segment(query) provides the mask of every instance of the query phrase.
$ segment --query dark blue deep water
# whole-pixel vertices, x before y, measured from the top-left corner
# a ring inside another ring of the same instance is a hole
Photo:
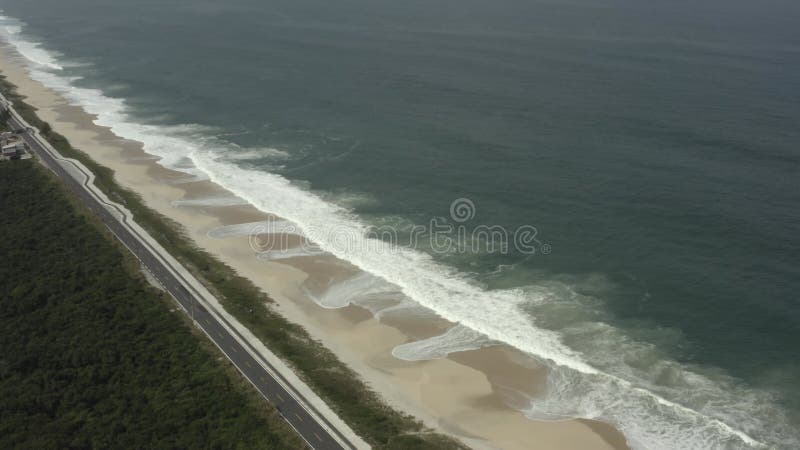
[[[477,208],[470,225],[536,226],[539,240],[553,251],[529,255],[450,252],[433,256],[443,265],[455,268],[488,292],[518,288],[527,293],[546,291],[551,301],[520,307],[540,327],[555,331],[593,366],[631,380],[647,379],[647,388],[772,446],[789,449],[797,445],[800,422],[800,45],[800,4],[795,1],[454,0],[401,1],[370,0],[214,1],[0,0],[7,34],[38,43],[63,65],[62,75],[81,77],[71,83],[126,101],[129,115],[145,125],[199,125],[197,133],[230,147],[237,167],[279,174],[327,201],[349,208],[363,223],[406,227],[448,214],[452,200],[468,197]],[[702,388],[681,376],[683,369],[703,376]],[[648,371],[655,361],[670,361],[673,368]],[[722,438],[720,446],[735,448],[743,443]],[[598,332],[586,326],[600,323],[609,326]]]

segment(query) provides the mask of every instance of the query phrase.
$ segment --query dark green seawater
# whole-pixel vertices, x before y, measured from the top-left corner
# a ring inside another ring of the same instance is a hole
[[[522,299],[515,310],[539,329],[548,330],[591,366],[695,411],[678,425],[669,407],[646,406],[633,394],[618,412],[604,410],[620,396],[597,389],[564,412],[613,420],[644,448],[742,448],[748,446],[731,429],[778,449],[800,447],[800,61],[800,4],[795,1],[536,0],[321,1],[220,1],[0,0],[3,16],[0,34],[28,58],[35,75],[128,137],[143,139],[150,150],[175,166],[222,171],[226,164],[240,173],[271,173],[292,181],[292,196],[305,192],[349,210],[360,223],[405,229],[449,214],[451,201],[468,197],[476,210],[468,225],[536,226],[539,247],[535,253],[431,252],[437,267],[452,269],[487,296],[510,292]],[[250,197],[278,195],[269,184],[251,183]],[[224,155],[206,166],[193,146]],[[504,318],[488,307],[483,313],[487,323],[503,324]],[[296,217],[325,221],[319,208]],[[363,258],[366,271],[380,263]]]

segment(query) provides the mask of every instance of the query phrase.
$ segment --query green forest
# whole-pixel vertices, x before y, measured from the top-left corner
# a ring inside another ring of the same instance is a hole
[[[268,404],[226,363],[208,342],[193,335],[192,327],[172,300],[146,282],[135,263],[101,226],[67,195],[54,176],[33,161],[0,162],[0,323],[0,448],[302,448],[302,442]]]

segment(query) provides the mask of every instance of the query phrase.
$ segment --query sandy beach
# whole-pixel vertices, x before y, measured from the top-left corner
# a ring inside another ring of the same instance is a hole
[[[367,309],[356,306],[335,309],[322,308],[309,297],[360,273],[357,268],[326,254],[271,260],[257,258],[248,235],[241,233],[212,233],[227,226],[281,219],[235,199],[231,193],[208,180],[193,180],[187,174],[160,167],[157,159],[144,152],[141,143],[120,138],[107,129],[93,124],[94,117],[28,76],[22,57],[3,45],[0,49],[0,70],[38,110],[39,116],[97,162],[114,170],[119,184],[139,194],[149,207],[178,223],[198,246],[216,256],[267,293],[275,302],[274,308],[289,320],[302,326],[352,368],[391,405],[418,418],[430,427],[451,435],[476,448],[531,449],[628,449],[623,434],[610,425],[599,421],[577,419],[545,422],[532,420],[517,410],[524,398],[534,398],[541,393],[548,371],[530,357],[508,346],[498,345],[452,354],[446,358],[423,361],[406,361],[393,357],[392,350],[399,345],[439,335],[455,325],[435,317],[411,317],[400,314],[386,314],[376,318]],[[291,247],[302,239],[294,235],[278,236],[274,234],[267,239],[277,239]]]

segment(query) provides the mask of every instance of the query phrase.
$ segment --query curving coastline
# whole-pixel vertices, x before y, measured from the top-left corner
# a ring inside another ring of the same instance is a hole
[[[313,323],[321,313],[316,306],[344,308],[338,312],[340,316],[348,320],[347,325],[340,325],[342,329],[370,322],[370,313],[377,313],[381,318],[380,325],[388,325],[401,335],[388,353],[410,342],[423,342],[438,339],[436,358],[448,353],[448,345],[454,351],[470,347],[440,339],[447,336],[453,322],[465,323],[493,338],[512,343],[516,346],[572,369],[586,376],[575,376],[573,372],[556,370],[553,377],[552,367],[539,367],[538,375],[529,374],[528,380],[536,379],[538,383],[532,383],[519,389],[505,389],[501,382],[490,382],[493,393],[502,398],[502,404],[514,404],[517,409],[526,411],[529,416],[542,417],[554,416],[553,411],[560,411],[556,399],[548,404],[554,408],[544,411],[529,411],[527,405],[516,403],[528,396],[536,395],[538,389],[553,389],[554,380],[560,382],[554,388],[570,385],[588,390],[601,384],[611,392],[616,392],[622,397],[629,394],[638,395],[634,400],[648,399],[644,409],[636,411],[640,423],[625,423],[626,417],[612,417],[616,423],[622,423],[625,431],[636,437],[645,436],[635,441],[655,446],[660,442],[669,442],[670,437],[660,441],[649,441],[645,438],[663,431],[658,429],[655,414],[677,414],[683,421],[680,425],[698,429],[698,436],[692,436],[696,441],[686,440],[686,445],[705,439],[722,436],[718,444],[742,445],[746,444],[759,445],[748,434],[728,425],[724,422],[683,407],[678,403],[666,401],[653,390],[648,390],[614,377],[607,377],[593,366],[585,363],[558,345],[558,340],[544,333],[533,339],[520,328],[511,335],[499,336],[493,328],[483,328],[478,316],[473,317],[469,314],[480,314],[479,310],[456,309],[461,305],[447,305],[450,309],[438,310],[439,314],[449,318],[452,322],[433,317],[426,317],[422,312],[423,320],[416,316],[414,320],[392,314],[400,305],[393,305],[387,308],[367,302],[361,302],[354,307],[341,293],[333,295],[331,288],[345,286],[353,292],[380,292],[381,287],[363,286],[353,280],[359,277],[359,272],[339,259],[323,256],[321,262],[307,258],[292,258],[279,264],[267,263],[271,275],[262,274],[265,266],[245,268],[244,259],[251,260],[253,255],[249,253],[241,236],[229,236],[221,238],[213,231],[222,227],[239,225],[245,219],[254,221],[266,220],[263,211],[276,212],[299,223],[308,224],[307,217],[295,215],[292,209],[297,207],[297,198],[281,195],[286,192],[278,188],[269,190],[277,194],[267,200],[252,196],[246,187],[255,183],[271,186],[275,183],[280,184],[280,180],[266,178],[253,178],[251,173],[243,172],[226,173],[230,166],[214,166],[222,163],[206,154],[194,154],[189,157],[197,167],[172,171],[157,166],[144,154],[137,154],[136,144],[126,150],[124,145],[119,146],[118,153],[109,151],[109,143],[119,144],[119,139],[110,135],[105,137],[104,150],[97,150],[101,163],[110,167],[114,166],[120,180],[128,176],[129,187],[137,191],[142,191],[152,187],[149,183],[164,184],[167,188],[181,187],[171,194],[152,194],[156,197],[163,195],[147,204],[170,217],[184,215],[185,222],[178,220],[198,243],[203,239],[190,228],[198,226],[210,241],[200,245],[204,248],[217,248],[213,253],[219,255],[229,254],[221,257],[241,273],[251,270],[252,274],[247,278],[271,277],[270,281],[259,285],[274,297],[283,296],[281,304],[287,311],[296,309],[297,321],[310,330],[315,327],[320,328],[314,334],[331,346],[337,345],[330,338],[329,323]],[[75,119],[79,114],[79,109],[70,109],[69,104],[76,104],[75,97],[69,97],[61,104],[52,108],[55,119],[54,124],[59,121],[78,123],[84,119]],[[375,271],[380,275],[394,282],[418,300],[424,300],[424,295],[418,294],[425,290],[425,286],[415,286],[395,277],[390,264],[385,272]],[[357,255],[339,254],[344,259],[348,259],[363,267],[376,268],[370,259],[371,254]],[[458,278],[448,285],[467,297],[476,296],[469,288],[458,284]],[[88,120],[115,128],[120,126],[101,114]],[[358,347],[358,333],[353,332],[352,341],[338,352],[344,354]],[[373,366],[366,369],[375,368],[373,360],[365,363],[363,355],[354,355],[352,366],[362,365]],[[130,166],[145,166],[148,178],[133,176],[136,170]],[[123,124],[117,134],[130,137],[136,133],[126,135],[125,131],[143,131],[130,128],[130,124]],[[58,62],[42,60],[41,65],[57,71],[60,66]],[[79,130],[85,132],[105,133],[93,129],[94,125],[78,124]],[[167,156],[170,145],[183,145],[180,140],[166,142],[162,157]],[[182,161],[161,159],[162,165],[175,168]],[[255,204],[262,212],[252,210],[246,205],[241,205],[241,198],[249,199],[249,204]],[[293,281],[282,285],[276,280],[278,273],[285,273],[285,281],[293,277]],[[513,362],[509,371],[520,370],[521,365],[511,356],[506,357]],[[496,376],[490,368],[486,370],[478,370],[489,380]],[[306,210],[325,208],[330,206],[313,202]],[[492,347],[473,351],[478,354],[487,354],[498,349]],[[574,408],[565,408],[577,415],[585,414],[586,409]],[[460,354],[454,352],[450,357],[439,361],[445,362],[459,359]],[[215,223],[205,221],[196,215],[216,217]],[[511,348],[503,348],[503,352],[525,356]],[[446,302],[438,301],[428,305],[440,307]],[[235,198],[221,185],[234,190]],[[404,359],[423,359],[416,354]],[[361,352],[373,352],[374,348],[364,348]],[[505,303],[512,303],[517,299],[509,297]],[[419,365],[431,366],[435,365],[429,361]],[[88,148],[100,141],[87,142]],[[229,247],[242,246],[235,252]],[[218,183],[208,182],[209,176]],[[302,323],[312,317],[312,323]],[[335,250],[334,246],[328,245],[328,249]],[[145,149],[152,143],[145,142]],[[680,434],[678,429],[669,431]],[[324,235],[317,240],[324,241]],[[385,356],[386,352],[382,353],[376,356]],[[263,262],[271,260],[267,256]],[[564,404],[570,403],[562,398]],[[504,396],[496,391],[503,391]],[[527,345],[536,346],[530,349]],[[542,375],[548,372],[551,376]],[[172,200],[164,200],[171,196]],[[387,391],[395,387],[389,386]],[[398,394],[401,398],[406,394]]]
[[[23,68],[26,61],[7,47],[2,50],[3,72],[34,107],[41,117],[97,162],[114,170],[119,183],[141,195],[147,205],[180,224],[200,247],[214,254],[271,295],[278,303],[279,310],[289,319],[304,326],[314,337],[321,340],[395,406],[420,418],[428,425],[458,437],[474,447],[528,448],[531,440],[539,441],[544,448],[626,448],[623,436],[604,423],[575,420],[551,423],[532,421],[506,405],[496,387],[481,369],[485,358],[478,356],[477,362],[457,361],[450,359],[405,363],[388,356],[396,346],[446,329],[447,323],[409,324],[400,319],[391,327],[391,318],[379,323],[364,313],[364,309],[353,306],[341,309],[320,311],[314,304],[297,302],[292,296],[297,295],[301,284],[314,277],[326,277],[330,273],[309,273],[291,266],[259,262],[253,258],[247,243],[239,241],[240,246],[208,237],[208,232],[221,226],[238,224],[253,216],[263,220],[265,215],[252,207],[243,205],[209,205],[176,207],[174,202],[209,198],[209,194],[229,195],[226,191],[206,180],[178,184],[186,175],[158,165],[143,152],[139,143],[121,139],[107,129],[93,124],[95,118],[29,77]],[[532,369],[515,364],[513,348],[489,348],[478,351],[504,363],[510,378],[515,372],[530,375]],[[484,398],[478,405],[473,404],[475,398]],[[409,327],[404,334],[397,329]]]

